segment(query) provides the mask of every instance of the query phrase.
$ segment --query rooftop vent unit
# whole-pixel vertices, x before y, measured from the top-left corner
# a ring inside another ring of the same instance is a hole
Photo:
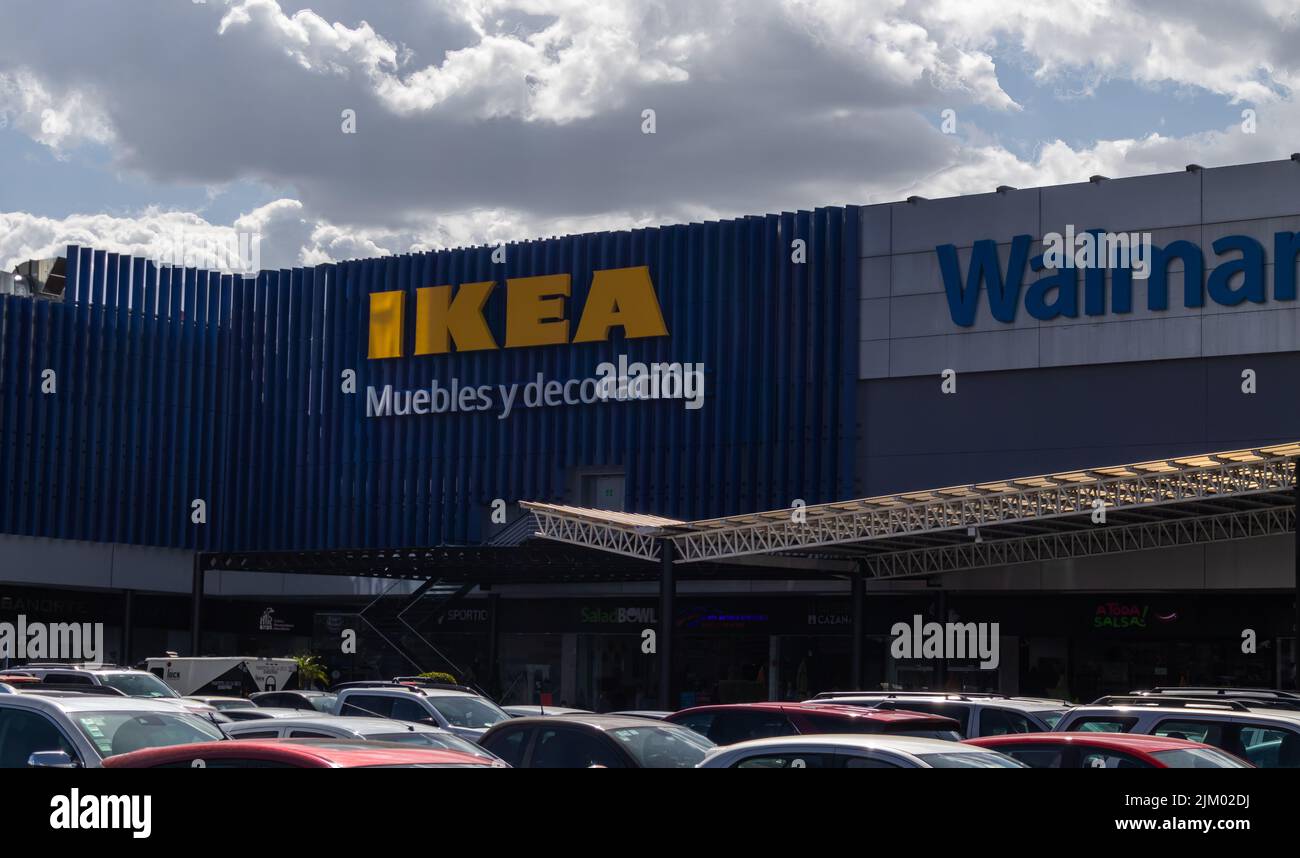
[[[25,294],[49,300],[63,300],[66,284],[66,257],[54,257],[40,260],[32,260],[19,264],[10,276],[14,287],[12,294]],[[0,291],[4,291],[2,281],[0,281]]]

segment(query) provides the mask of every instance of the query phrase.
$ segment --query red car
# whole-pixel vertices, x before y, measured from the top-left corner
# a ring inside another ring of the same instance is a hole
[[[969,739],[965,743],[997,751],[1012,757],[1033,768],[1232,768],[1253,767],[1249,763],[1212,746],[1187,740],[1149,735],[1091,732],[1046,732],[1007,735]]]
[[[394,743],[336,739],[298,739],[294,740],[250,740],[206,742],[153,748],[113,756],[104,761],[104,767],[113,768],[379,768],[509,767],[503,762],[460,751]]]
[[[663,720],[685,726],[721,745],[727,745],[747,740],[798,734],[862,733],[900,735],[959,740],[960,725],[956,720],[945,716],[899,710],[886,711],[853,706],[817,703],[758,702],[754,703],[709,705],[684,709],[668,716]]]

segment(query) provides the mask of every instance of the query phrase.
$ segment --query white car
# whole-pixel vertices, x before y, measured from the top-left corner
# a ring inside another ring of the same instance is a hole
[[[162,701],[200,715],[211,716],[217,712],[216,708],[204,702],[183,697],[162,680],[150,672],[108,665],[94,666],[83,664],[31,664],[4,671],[10,675],[24,675],[39,679],[41,683],[55,685],[71,690],[78,686],[92,686],[110,689],[127,697]]]
[[[961,743],[931,738],[877,734],[821,734],[817,735],[776,737],[746,741],[716,748],[708,753],[697,768],[1027,768],[1024,764],[1003,754]]]
[[[499,758],[484,748],[447,730],[429,725],[383,718],[327,715],[313,716],[302,713],[300,718],[286,717],[263,721],[248,721],[223,725],[222,729],[233,739],[318,739],[339,738],[389,742],[463,751],[494,760]]]
[[[295,709],[251,706],[233,709],[223,710],[221,714],[233,722],[258,722],[276,719],[290,719],[303,717],[303,710]],[[327,718],[334,716],[323,715]]]
[[[222,731],[207,719],[164,701],[71,692],[22,693],[0,694],[0,768],[48,767],[63,768],[99,768],[104,758],[141,749],[224,739]]]
[[[470,690],[434,684],[418,685],[407,683],[363,682],[337,687],[338,697],[333,714],[347,716],[372,716],[427,724],[449,730],[471,741],[477,741],[489,727],[501,721],[510,720],[511,716],[494,703]]]

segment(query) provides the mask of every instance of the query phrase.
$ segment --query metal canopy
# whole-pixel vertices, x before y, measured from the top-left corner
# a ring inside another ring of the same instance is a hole
[[[672,542],[676,564],[712,563],[759,555],[858,560],[873,577],[904,577],[968,568],[1255,537],[1294,530],[1295,457],[1300,455],[1300,441],[1284,444],[1064,472],[688,522],[534,502],[521,503],[538,521],[538,537],[647,561],[659,561],[662,542]],[[1093,513],[1105,508],[1105,524],[1093,522]]]
[[[271,572],[294,574],[314,574],[465,583],[483,585],[521,583],[583,583],[657,581],[661,573],[658,567],[631,558],[613,557],[599,551],[532,540],[522,545],[386,549],[250,552],[205,552],[196,556],[200,571]],[[755,558],[753,563],[697,563],[678,577],[684,580],[745,580],[790,578],[790,569]],[[808,569],[808,577],[830,578],[844,575],[844,568]]]

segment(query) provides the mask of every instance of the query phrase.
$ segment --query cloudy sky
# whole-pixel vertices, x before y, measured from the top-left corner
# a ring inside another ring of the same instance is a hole
[[[1285,157],[1300,147],[1298,6],[1289,0],[1082,0],[1048,3],[1037,0],[196,0],[0,0],[0,261],[0,266],[59,252],[68,241],[153,255],[177,234],[258,233],[264,267],[847,203],[884,202],[916,194],[933,197],[1061,182]],[[655,134],[642,133],[646,109],[654,110]],[[355,112],[355,133],[345,133],[344,111]]]

